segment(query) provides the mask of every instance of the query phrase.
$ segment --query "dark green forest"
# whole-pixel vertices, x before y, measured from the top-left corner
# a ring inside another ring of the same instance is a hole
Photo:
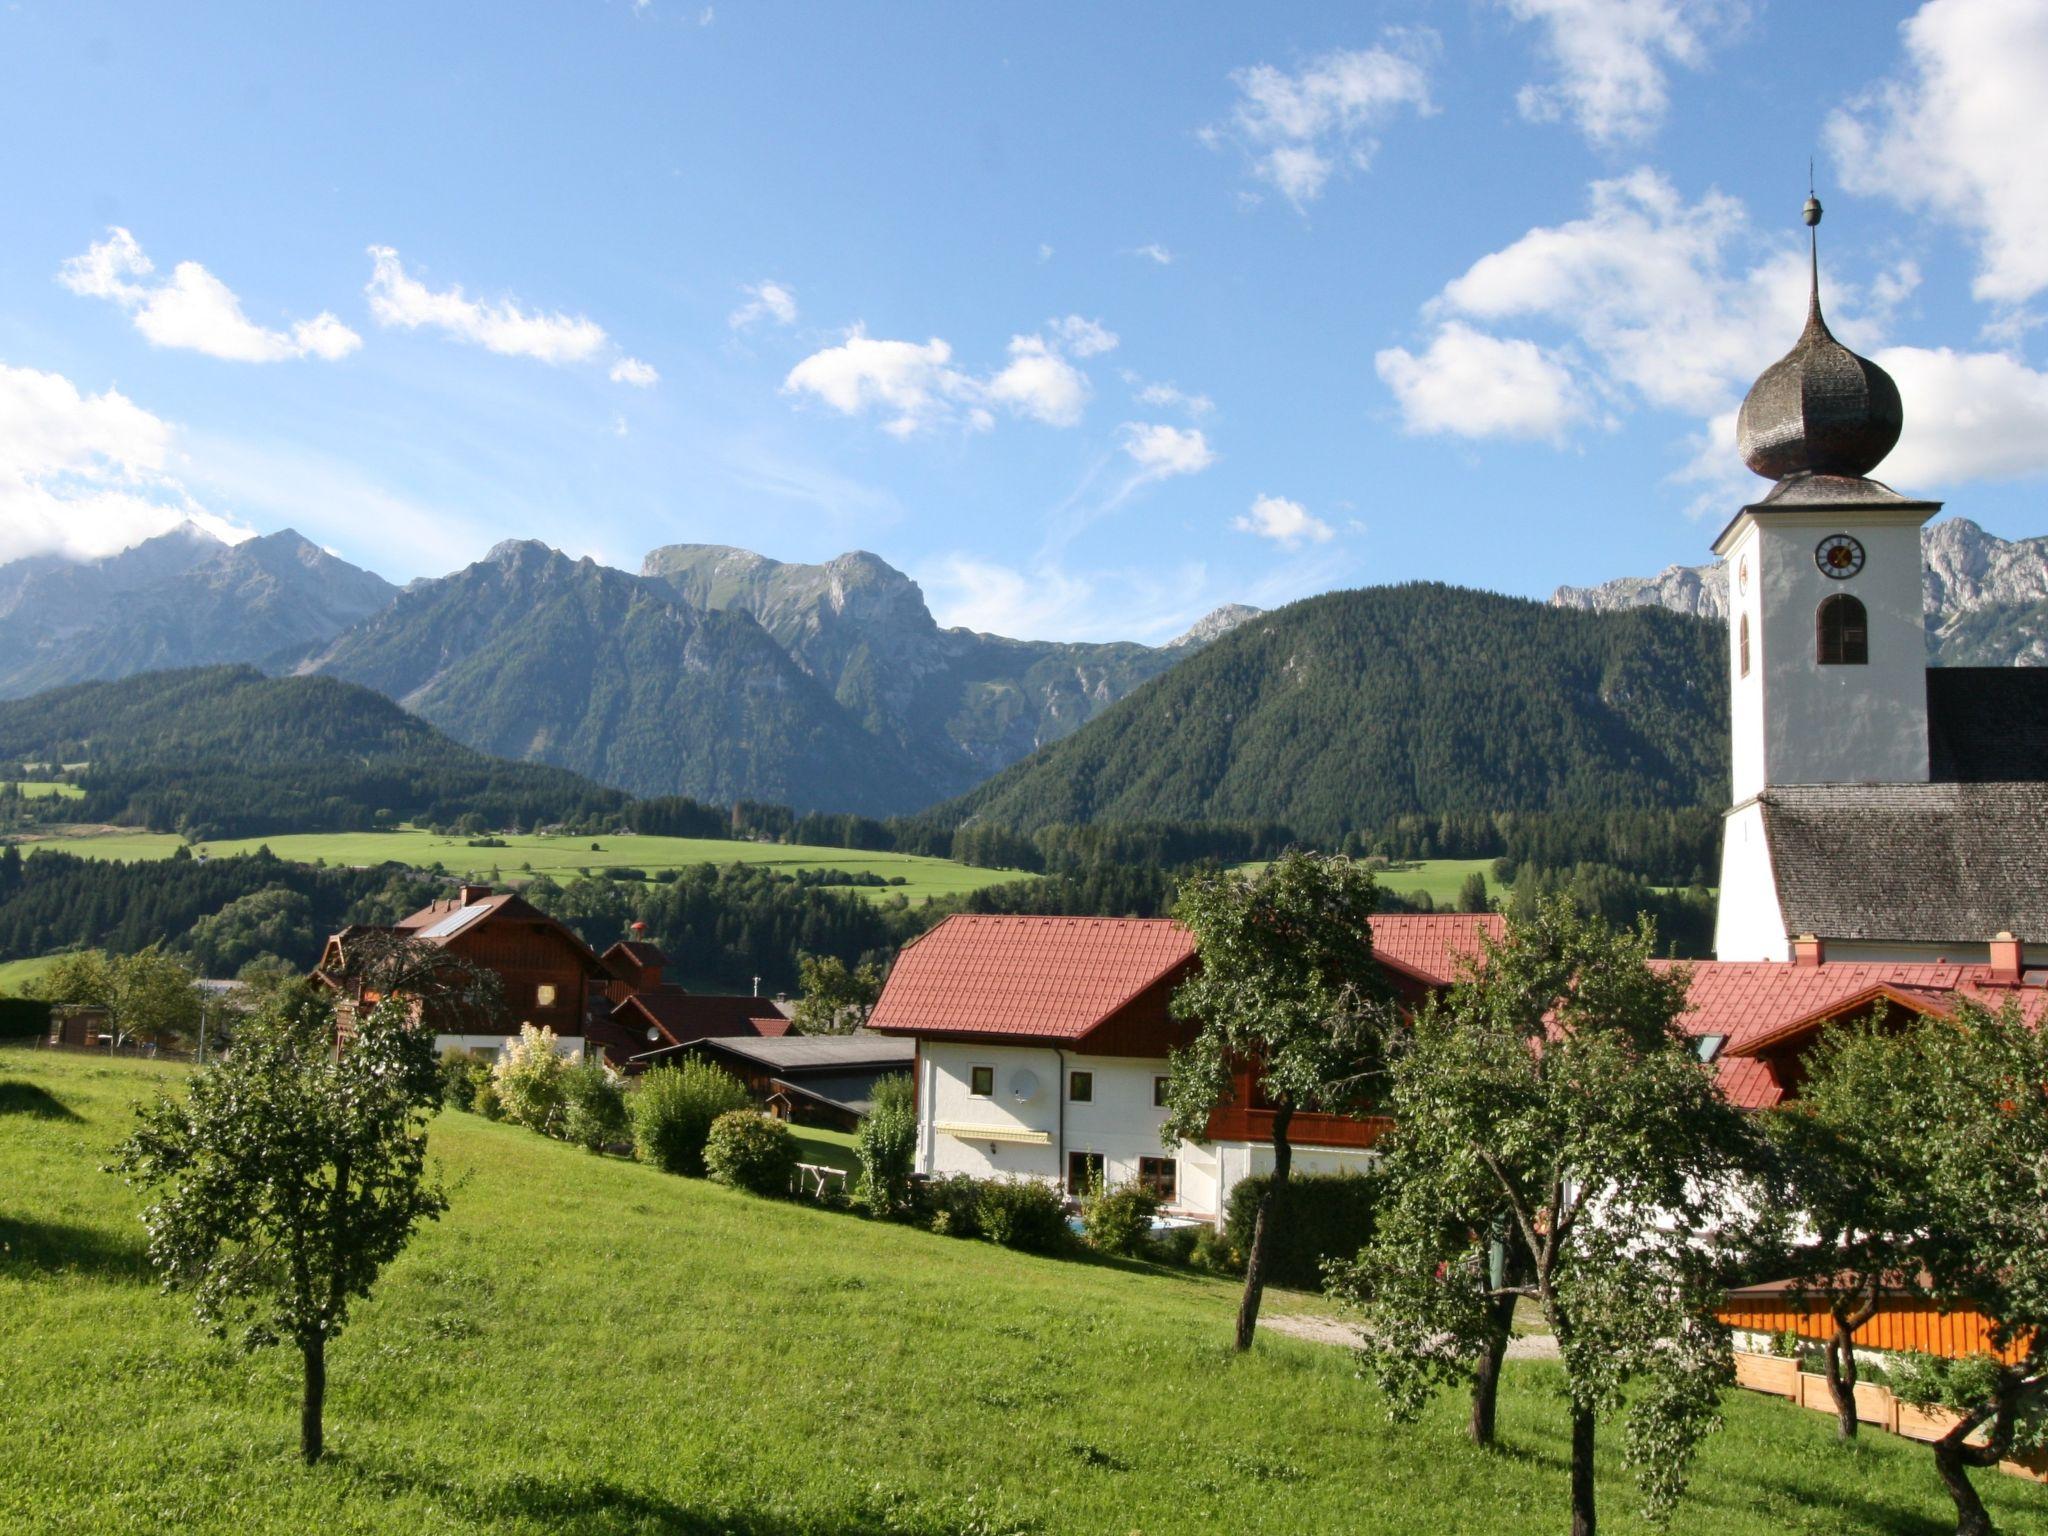
[[[1248,622],[1063,740],[934,813],[1028,832],[1047,825],[1143,821],[1282,822],[1303,838],[1330,843],[1405,815],[1467,815],[1514,811],[1587,815],[1714,804],[1725,795],[1727,694],[1722,632],[1713,624],[1660,610],[1590,613],[1442,585],[1419,583],[1326,594]]]
[[[301,831],[361,830],[407,822],[511,828],[616,815],[629,798],[561,769],[494,758],[460,745],[378,692],[327,678],[272,678],[242,665],[143,674],[117,681],[79,684],[0,704],[0,761],[85,765],[70,775],[86,795],[63,809],[72,819],[180,832],[195,841]]]

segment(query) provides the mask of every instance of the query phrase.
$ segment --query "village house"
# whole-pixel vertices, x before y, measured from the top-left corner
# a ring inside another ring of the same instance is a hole
[[[914,1076],[920,1115],[915,1170],[922,1174],[1038,1178],[1078,1194],[1094,1182],[1144,1184],[1175,1214],[1219,1220],[1235,1183],[1271,1168],[1271,1111],[1262,1106],[1247,1069],[1232,1100],[1212,1117],[1206,1141],[1169,1150],[1161,1143],[1169,1053],[1192,1039],[1193,1025],[1171,1016],[1171,995],[1198,961],[1187,930],[1167,919],[955,915],[902,950],[869,1022],[870,1030],[915,1041]],[[1383,914],[1371,919],[1374,949],[1389,987],[1407,1005],[1449,984],[1504,922],[1495,914]],[[1303,1173],[1363,1168],[1385,1121],[1300,1112],[1293,1121],[1294,1168]]]
[[[794,1124],[852,1132],[871,1108],[875,1086],[883,1077],[910,1073],[914,1064],[914,1042],[862,1032],[854,1034],[776,1037],[708,1036],[654,1051],[639,1059],[652,1065],[690,1057],[718,1066],[742,1082],[755,1102],[765,1113]]]

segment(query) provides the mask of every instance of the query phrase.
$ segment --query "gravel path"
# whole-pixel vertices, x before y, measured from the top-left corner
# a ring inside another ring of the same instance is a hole
[[[1356,1347],[1363,1339],[1363,1331],[1358,1325],[1327,1316],[1303,1314],[1261,1316],[1258,1326],[1283,1335],[1340,1347]],[[1546,1334],[1517,1335],[1509,1341],[1507,1353],[1508,1359],[1557,1359],[1558,1351],[1554,1338]]]

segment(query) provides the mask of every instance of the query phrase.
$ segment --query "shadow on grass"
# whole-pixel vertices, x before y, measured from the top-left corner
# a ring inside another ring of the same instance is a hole
[[[1886,1536],[1951,1536],[1957,1527],[1952,1513],[1946,1519],[1915,1514],[1836,1488],[1826,1496],[1829,1509],[1847,1518],[1855,1529],[1882,1533]],[[1813,1502],[1813,1489],[1781,1477],[1759,1478],[1758,1489],[1770,1492],[1794,1507]],[[2004,1475],[1996,1472],[1980,1473],[1973,1472],[1973,1481],[1981,1494],[1987,1492],[1986,1478]],[[1935,1492],[1941,1493],[1929,1455],[1928,1476]]]
[[[630,1487],[600,1475],[572,1478],[520,1476],[487,1486],[454,1483],[430,1473],[356,1463],[355,1468],[381,1487],[399,1486],[427,1495],[465,1517],[494,1524],[515,1522],[562,1536],[788,1536],[869,1536],[880,1528],[913,1536],[938,1536],[958,1530],[958,1522],[921,1518],[902,1508],[877,1510],[858,1500],[845,1512],[827,1515],[814,1512],[787,1515],[715,1502],[697,1508],[650,1489]],[[328,1465],[347,1467],[349,1458],[331,1456]]]
[[[83,1118],[46,1090],[37,1084],[14,1081],[0,1081],[0,1115],[23,1115],[35,1118],[79,1122]]]
[[[122,1238],[94,1228],[0,1216],[0,1274],[29,1271],[82,1274],[104,1279],[143,1282],[152,1278],[146,1248],[140,1237]]]

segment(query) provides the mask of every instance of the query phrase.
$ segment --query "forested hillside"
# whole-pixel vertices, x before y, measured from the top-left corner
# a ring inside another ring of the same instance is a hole
[[[74,774],[85,795],[66,808],[75,819],[142,826],[204,838],[247,837],[282,831],[354,830],[409,821],[447,823],[473,817],[480,830],[582,819],[622,808],[627,798],[557,768],[496,760],[461,745],[375,691],[325,678],[267,678],[250,667],[228,666],[146,674],[114,682],[80,684],[0,705],[0,762],[86,765]]]
[[[1050,824],[1101,821],[1276,821],[1323,842],[1411,814],[1442,816],[1512,810],[1581,813],[1717,804],[1725,794],[1727,694],[1723,633],[1710,623],[1655,609],[1584,613],[1435,583],[1329,593],[1250,620],[1072,735],[938,812],[1027,831]]]

